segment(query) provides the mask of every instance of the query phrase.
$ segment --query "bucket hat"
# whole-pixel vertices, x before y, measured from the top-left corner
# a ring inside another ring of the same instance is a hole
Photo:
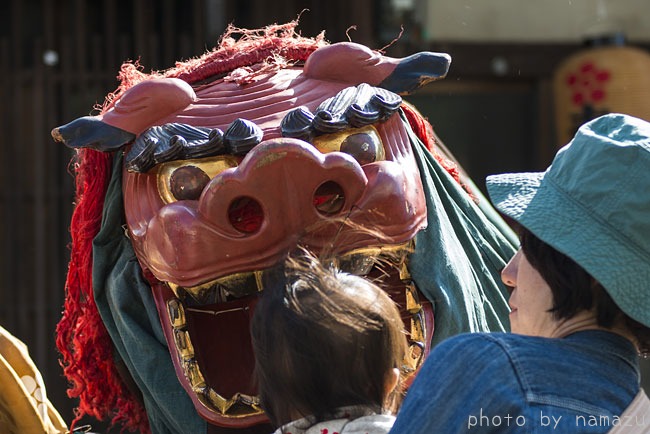
[[[557,153],[550,167],[543,173],[511,173],[489,176],[486,182],[489,195],[496,208],[519,223],[543,241],[571,258],[596,279],[625,313],[650,328],[650,123],[631,116],[620,114],[608,114],[595,119],[581,126],[572,140]]]

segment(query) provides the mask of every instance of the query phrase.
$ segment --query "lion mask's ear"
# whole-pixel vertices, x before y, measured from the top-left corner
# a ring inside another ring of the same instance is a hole
[[[109,108],[102,115],[82,117],[52,130],[52,136],[56,142],[61,142],[72,148],[89,148],[104,152],[114,151],[132,142],[136,136],[154,124],[160,119],[173,114],[185,108],[196,99],[196,94],[190,85],[182,80],[174,78],[154,78],[139,83],[130,88]]]
[[[395,58],[387,57],[362,45],[349,42],[341,42],[317,49],[308,59],[305,65],[305,75],[313,79],[333,80],[356,85],[362,83],[366,83],[386,89],[399,94],[407,94],[412,92],[432,81],[444,78],[448,71],[452,58],[446,53],[420,52],[404,58]]]

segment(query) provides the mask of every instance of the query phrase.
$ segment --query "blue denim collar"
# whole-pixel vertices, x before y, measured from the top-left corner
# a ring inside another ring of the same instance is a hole
[[[616,333],[604,330],[586,330],[571,334],[565,337],[566,340],[579,343],[585,341],[592,345],[594,338],[599,341],[600,351],[612,354],[615,354],[628,364],[633,367],[640,377],[640,371],[638,357],[639,357],[637,349],[630,340]]]

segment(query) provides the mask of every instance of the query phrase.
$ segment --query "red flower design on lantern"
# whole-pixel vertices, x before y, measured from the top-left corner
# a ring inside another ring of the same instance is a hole
[[[572,103],[577,106],[581,106],[595,104],[603,101],[607,95],[604,88],[611,76],[610,72],[605,69],[599,70],[594,63],[589,60],[580,65],[577,72],[569,73],[566,78],[566,84],[572,89],[571,97]]]

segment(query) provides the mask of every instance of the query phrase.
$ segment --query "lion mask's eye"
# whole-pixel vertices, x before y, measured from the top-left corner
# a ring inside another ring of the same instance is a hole
[[[348,154],[353,157],[362,165],[386,159],[383,145],[380,136],[373,126],[367,126],[362,128],[347,130],[341,133],[329,134],[316,137],[313,141],[313,145],[322,153],[326,153],[340,151]]]
[[[382,145],[376,141],[373,135],[365,133],[359,133],[357,134],[353,134],[347,137],[341,144],[341,151],[352,156],[362,165],[371,163],[377,160],[378,152],[378,148]]]
[[[170,185],[170,191],[177,200],[197,200],[210,179],[208,175],[201,169],[195,166],[189,165],[180,167],[172,173],[169,181]]]
[[[225,170],[238,165],[239,161],[236,157],[230,156],[220,156],[200,159],[174,161],[158,165],[157,180],[159,194],[165,203],[170,203],[181,200],[198,200],[209,181],[217,175]]]

